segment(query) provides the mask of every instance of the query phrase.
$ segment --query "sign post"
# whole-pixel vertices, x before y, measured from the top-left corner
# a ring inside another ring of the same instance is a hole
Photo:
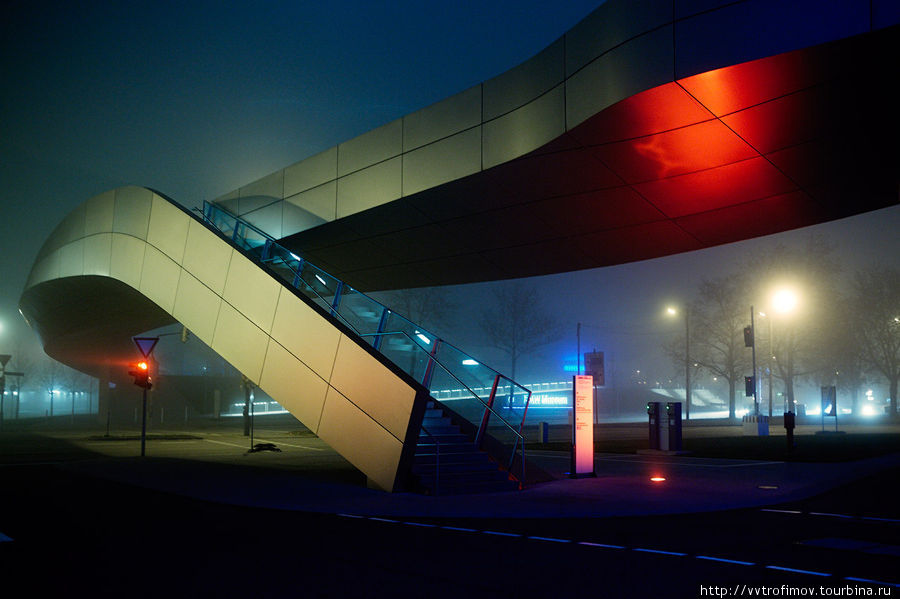
[[[142,386],[143,390],[142,399],[142,418],[141,441],[141,457],[145,457],[146,431],[147,405],[147,393],[149,386],[149,378]],[[149,358],[159,339],[158,337],[149,338],[147,337],[134,337],[133,341],[144,358],[149,361]],[[149,367],[147,363],[144,368]]]
[[[11,355],[3,354],[0,357],[0,431],[3,427],[4,411],[5,383],[5,369],[6,365],[11,358]]]
[[[573,438],[570,477],[575,478],[596,476],[594,469],[594,442],[593,399],[594,389],[592,375],[575,375],[573,379],[573,392],[574,396],[573,409]]]

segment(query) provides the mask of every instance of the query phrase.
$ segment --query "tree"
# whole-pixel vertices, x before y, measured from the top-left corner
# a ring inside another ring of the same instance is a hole
[[[385,294],[383,302],[387,307],[415,323],[441,336],[442,329],[450,329],[450,323],[457,308],[456,302],[451,298],[446,289],[432,287],[398,290]]]
[[[747,320],[749,307],[744,295],[745,279],[739,273],[727,276],[705,279],[700,283],[697,300],[691,304],[691,359],[707,372],[726,381],[728,388],[729,418],[736,418],[736,385],[750,365],[750,352],[744,345],[743,328]],[[683,364],[684,358],[683,353],[684,343],[681,339],[681,351],[677,359]],[[672,351],[678,346],[672,346],[668,354],[674,358]]]
[[[795,399],[794,385],[800,379],[817,375],[820,380],[833,381],[840,358],[838,354],[840,327],[830,325],[836,321],[839,313],[840,297],[837,291],[840,265],[835,255],[836,246],[824,237],[817,235],[810,235],[803,247],[778,245],[751,260],[747,272],[756,285],[750,286],[749,303],[756,301],[755,307],[769,312],[768,299],[779,285],[786,285],[796,290],[802,298],[797,308],[789,314],[772,314],[773,322],[772,348],[774,358],[771,373],[783,383],[788,405],[793,406]]]
[[[856,338],[859,355],[867,368],[886,378],[889,384],[891,403],[891,415],[894,420],[900,418],[898,407],[898,381],[900,381],[900,272],[892,268],[876,267],[857,273],[854,282],[850,313]]]
[[[499,284],[492,292],[492,300],[482,313],[478,323],[487,345],[497,348],[509,356],[510,362],[510,379],[515,380],[517,365],[522,356],[528,355],[540,347],[555,341],[561,337],[562,332],[560,323],[555,316],[541,301],[536,287],[518,282]]]
[[[444,338],[444,330],[452,328],[450,323],[457,308],[457,304],[448,293],[446,289],[436,288],[413,288],[415,289],[398,290],[382,294],[377,299],[391,310],[438,337]],[[414,342],[409,355],[409,364],[407,372],[411,374],[415,372],[417,364],[422,357]]]
[[[48,357],[43,362],[39,367],[39,373],[37,377],[37,384],[40,389],[48,393],[49,401],[49,416],[54,416],[54,397],[55,393],[60,393],[60,386],[65,375],[66,367],[61,363]]]

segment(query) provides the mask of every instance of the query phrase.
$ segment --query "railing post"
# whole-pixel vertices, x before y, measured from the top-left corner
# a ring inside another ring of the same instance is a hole
[[[331,308],[331,315],[336,316],[340,304],[343,286],[344,285],[343,281],[338,281],[336,286],[332,303]]]
[[[304,265],[304,259],[298,259],[297,267],[295,273],[294,279],[292,285],[295,289],[299,289],[302,281],[301,273]]]
[[[435,359],[436,354],[441,343],[441,339],[435,339],[431,350],[429,353],[429,359],[422,381],[423,386],[430,391],[430,387],[433,375]]]
[[[378,327],[373,342],[373,348],[378,351],[380,351],[383,336],[382,333],[384,332],[388,318],[391,312],[389,308],[384,308],[382,313]]]
[[[475,444],[477,448],[481,449],[485,432],[489,421],[490,415],[492,409],[500,379],[500,375],[496,374],[494,380],[491,391],[483,416],[482,421],[476,433]]]

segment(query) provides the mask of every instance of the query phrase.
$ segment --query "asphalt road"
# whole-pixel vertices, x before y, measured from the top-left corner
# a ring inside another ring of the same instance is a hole
[[[231,505],[147,489],[87,474],[78,464],[132,463],[136,441],[116,442],[3,433],[0,444],[0,588],[24,590],[17,596],[216,597],[683,597],[727,596],[780,595],[811,588],[817,596],[860,596],[865,589],[899,592],[900,578],[900,508],[894,491],[900,472],[895,468],[796,503],[694,514],[592,518],[439,518],[317,513]],[[358,473],[318,448],[316,439],[298,438],[280,454],[254,454],[246,458],[260,478],[290,466],[297,475],[362,486]],[[226,462],[241,454],[239,436],[226,433],[218,438],[150,441],[148,459],[165,459],[166,452],[184,455],[186,448],[212,462]]]

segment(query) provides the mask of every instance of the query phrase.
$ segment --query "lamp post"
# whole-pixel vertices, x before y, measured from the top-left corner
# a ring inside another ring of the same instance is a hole
[[[774,292],[771,300],[771,304],[775,312],[782,315],[786,315],[794,311],[799,302],[799,298],[796,292],[789,288],[781,288]],[[787,407],[787,411],[792,411],[794,406],[790,403],[793,399],[793,395],[788,393],[786,388],[785,396],[785,400]],[[773,351],[769,351],[772,355],[773,359],[776,359]],[[783,381],[786,386],[788,381]],[[771,327],[770,329],[770,337],[771,335]]]
[[[767,365],[768,391],[768,414],[771,419],[773,413],[773,406],[772,365],[772,360],[774,359],[773,350],[773,338],[772,319],[764,312],[759,312],[759,317],[766,318],[768,326],[768,357],[766,361]]]
[[[690,333],[689,310],[685,308],[684,311],[685,335],[685,354],[684,358],[685,364],[685,390],[686,394],[685,401],[685,419],[690,419],[691,391],[690,370],[691,370],[690,347]],[[673,317],[678,314],[678,310],[673,307],[667,307],[666,312],[668,315]]]

